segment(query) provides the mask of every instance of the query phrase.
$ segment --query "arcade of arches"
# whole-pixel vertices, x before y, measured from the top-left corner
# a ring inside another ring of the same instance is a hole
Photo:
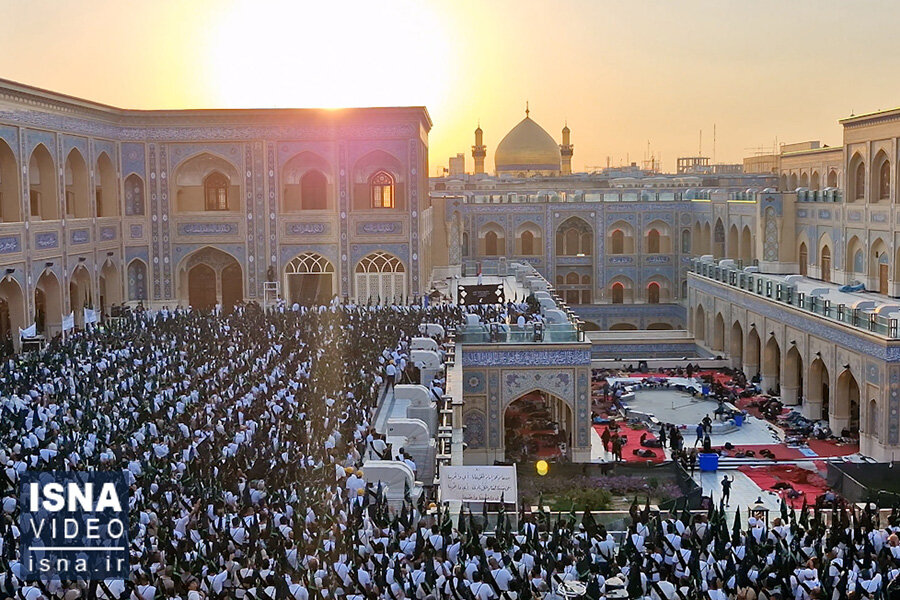
[[[545,460],[556,460],[569,454],[573,429],[572,411],[565,401],[544,391],[536,390],[521,396],[509,404],[504,412],[504,437],[505,459],[519,461],[544,459]]]
[[[714,351],[727,351],[732,366],[741,368],[749,378],[759,377],[762,391],[780,396],[786,406],[795,406],[807,419],[826,419],[835,434],[853,438],[875,437],[879,426],[879,402],[875,399],[881,395],[877,390],[869,390],[866,396],[873,396],[864,403],[858,374],[847,364],[833,377],[819,351],[806,360],[797,340],[783,341],[768,331],[763,339],[754,322],[748,326],[735,319],[728,327],[722,313],[716,312],[714,316],[699,305],[692,311],[694,339]]]

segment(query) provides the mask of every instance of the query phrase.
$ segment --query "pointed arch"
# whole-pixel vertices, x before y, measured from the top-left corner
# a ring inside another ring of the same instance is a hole
[[[307,251],[300,254],[293,258],[285,267],[285,297],[289,304],[314,305],[325,305],[334,297],[335,281],[335,269],[333,264],[325,257],[319,253]]]
[[[857,235],[852,235],[848,241],[846,250],[847,270],[850,273],[864,275],[866,272],[865,250],[861,241]]]
[[[516,253],[521,255],[530,256],[541,255],[543,246],[543,236],[541,228],[533,222],[528,221],[519,225],[516,230]]]
[[[78,148],[72,148],[66,158],[64,167],[65,197],[65,203],[66,215],[71,218],[88,218],[92,216],[91,201],[89,195],[89,177],[88,168],[84,158]]]
[[[798,187],[798,179],[796,173],[790,173],[788,176],[788,191],[794,192]]]
[[[124,186],[125,192],[125,212],[126,216],[143,216],[145,213],[145,189],[143,180],[137,173],[131,173],[125,180]]]
[[[117,189],[118,181],[115,168],[112,161],[106,152],[101,152],[96,162],[95,175],[95,214],[99,217],[114,217],[120,214]]]
[[[402,176],[404,169],[400,160],[384,150],[373,150],[356,161],[353,168],[354,195],[353,206],[355,210],[392,209],[406,209],[406,183]]]
[[[720,217],[716,221],[714,229],[713,250],[714,258],[719,259],[725,257],[725,227]]]
[[[752,378],[759,374],[761,354],[761,340],[757,329],[751,324],[749,331],[746,337],[746,349],[744,353],[744,371],[748,378]]]
[[[609,232],[609,241],[608,243],[609,253],[618,255],[625,254],[631,254],[635,252],[634,241],[634,228],[626,221],[620,220],[610,225],[607,231]]]
[[[706,313],[702,305],[703,304],[698,304],[694,312],[694,337],[696,342],[702,344],[706,345]]]
[[[57,178],[54,160],[46,147],[42,144],[37,144],[34,149],[29,159],[28,174],[30,214],[32,219],[49,220],[59,219],[59,206],[57,198]]]
[[[61,286],[56,274],[46,268],[38,279],[35,287],[34,300],[35,313],[34,320],[38,332],[48,337],[54,336],[61,330],[62,320],[62,295]]]
[[[799,183],[799,187],[802,188],[809,189],[809,177],[808,173],[804,172],[800,175]]]
[[[812,191],[819,191],[821,188],[821,184],[820,175],[818,171],[813,171],[810,178],[809,187]]]
[[[672,252],[672,240],[671,229],[667,223],[659,219],[656,219],[647,224],[644,228],[645,234],[645,252],[649,254],[657,254],[661,253],[668,254]]]
[[[838,175],[836,170],[830,169],[827,175],[827,179],[826,186],[830,188],[838,188]]]
[[[202,152],[181,162],[174,171],[174,177],[170,178],[170,185],[174,185],[175,194],[174,211],[183,213],[212,211],[217,212],[234,212],[242,210],[241,177],[237,168],[224,158],[209,152]]]
[[[866,164],[862,157],[859,153],[855,153],[851,158],[849,163],[848,176],[850,185],[847,202],[860,202],[865,201],[866,183]]]
[[[808,261],[809,263],[808,249],[805,241],[801,241],[799,246],[798,253],[798,260],[799,274],[803,276],[808,276]]]
[[[754,249],[751,230],[749,226],[745,225],[742,230],[741,235],[740,258],[745,265],[752,265],[754,258]]]
[[[691,237],[691,229],[683,229],[681,235],[681,254],[690,254],[692,250]]]
[[[331,163],[318,154],[308,151],[304,151],[290,158],[282,168],[282,208],[284,212],[295,213],[305,210],[323,210],[334,206],[334,200],[333,169]]]
[[[785,357],[785,371],[783,375],[783,383],[781,391],[783,401],[788,405],[796,405],[802,403],[805,391],[804,388],[804,371],[803,360],[799,350],[796,345],[791,345]]]
[[[729,342],[729,352],[732,368],[737,369],[743,368],[743,357],[744,341],[743,328],[739,320],[735,320],[732,325]]]
[[[5,351],[9,352],[20,349],[20,338],[18,334],[19,329],[23,329],[31,323],[26,324],[25,309],[25,298],[21,285],[11,276],[5,276],[0,283],[0,341]]]
[[[725,349],[725,321],[721,312],[718,312],[714,320],[712,347],[713,350],[723,352]]]
[[[872,198],[872,202],[889,202],[891,194],[891,162],[887,154],[884,150],[880,150],[875,156],[872,163],[872,169],[873,181],[871,182]]]
[[[128,289],[128,300],[132,302],[143,302],[148,300],[148,275],[147,264],[141,259],[135,258],[129,262],[127,267]]]
[[[593,228],[583,219],[576,216],[572,216],[567,219],[557,228],[556,238],[557,256],[591,256],[593,247]]]
[[[868,273],[869,280],[867,287],[885,295],[889,294],[890,254],[886,243],[880,238],[875,238],[869,250]]]
[[[0,221],[5,223],[22,221],[21,198],[21,189],[19,185],[19,169],[15,155],[5,140],[0,139]],[[0,324],[0,334],[2,334],[2,324]]]
[[[858,382],[849,369],[845,369],[838,377],[836,385],[835,397],[830,418],[830,424],[834,434],[846,437],[858,437],[860,432],[860,390]]]
[[[781,378],[781,349],[775,337],[771,336],[768,340],[764,349],[762,371],[762,381],[763,393],[773,389],[777,394]]]
[[[123,304],[122,291],[122,282],[118,267],[112,260],[107,259],[101,268],[98,282],[99,284],[99,302],[97,307],[103,315],[107,315],[111,314],[111,307]]]
[[[506,246],[505,231],[497,222],[487,222],[479,228],[480,248],[480,254],[483,256],[502,256],[506,255]]]
[[[179,302],[184,306],[190,305],[194,310],[206,311],[214,309],[218,305],[226,313],[236,304],[243,302],[244,294],[243,271],[239,262],[232,254],[214,246],[204,246],[185,256],[180,262],[177,269],[178,295]]]
[[[727,242],[727,258],[737,259],[740,258],[740,237],[737,226],[736,224],[732,224],[728,231]]]
[[[381,303],[402,302],[407,295],[406,278],[406,268],[402,261],[395,256],[383,251],[378,251],[363,257],[357,264],[355,270],[356,297],[359,302],[377,301]]]
[[[828,418],[829,414],[830,384],[829,373],[822,358],[817,356],[815,360],[810,364],[806,397],[803,406],[803,413],[807,418],[816,419]]]

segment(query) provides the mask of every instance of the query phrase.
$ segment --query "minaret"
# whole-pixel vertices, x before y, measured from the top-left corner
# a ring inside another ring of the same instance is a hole
[[[483,143],[483,133],[479,123],[478,127],[475,131],[475,145],[472,146],[472,154],[474,161],[474,174],[479,175],[484,174],[484,162],[486,154],[486,147]]]
[[[562,144],[560,145],[561,163],[561,175],[571,175],[571,161],[573,153],[573,146],[570,142],[570,131],[566,123],[562,131]]]

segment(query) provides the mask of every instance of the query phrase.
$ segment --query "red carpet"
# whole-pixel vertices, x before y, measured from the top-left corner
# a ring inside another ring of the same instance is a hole
[[[836,457],[845,456],[859,452],[859,448],[858,444],[839,445],[832,441],[828,440],[824,440],[808,439],[808,446],[821,457]]]
[[[804,495],[808,505],[812,506],[815,502],[816,498],[827,490],[827,483],[820,475],[802,468],[788,465],[757,466],[743,466],[738,469],[747,476],[764,491],[772,491],[785,498],[788,505],[793,508],[799,508],[803,506]],[[784,495],[784,490],[773,490],[771,487],[779,483],[788,483],[796,491],[802,493],[799,497],[791,499]]]
[[[722,456],[734,457],[735,453],[739,450],[751,450],[755,452],[754,459],[767,459],[759,453],[762,449],[767,449],[773,453],[776,460],[784,460],[807,459],[797,448],[790,448],[781,444],[767,444],[765,445],[742,445],[736,446],[732,451],[725,451],[723,446],[714,447],[713,449],[723,451]]]
[[[619,432],[627,437],[627,442],[622,451],[622,457],[625,462],[634,463],[644,463],[648,462],[657,463],[662,463],[665,459],[664,450],[661,448],[647,448],[657,454],[657,457],[646,458],[634,455],[633,450],[641,448],[640,441],[641,434],[647,433],[647,439],[656,439],[656,436],[646,430],[636,430],[623,423],[619,423]],[[600,436],[606,427],[604,425],[594,425],[594,428]]]

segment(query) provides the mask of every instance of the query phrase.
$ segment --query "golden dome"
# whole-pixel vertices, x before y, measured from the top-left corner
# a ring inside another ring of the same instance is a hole
[[[559,172],[561,159],[559,147],[554,139],[539,125],[527,116],[519,123],[501,140],[495,152],[495,167],[498,174],[505,172],[543,171]]]

